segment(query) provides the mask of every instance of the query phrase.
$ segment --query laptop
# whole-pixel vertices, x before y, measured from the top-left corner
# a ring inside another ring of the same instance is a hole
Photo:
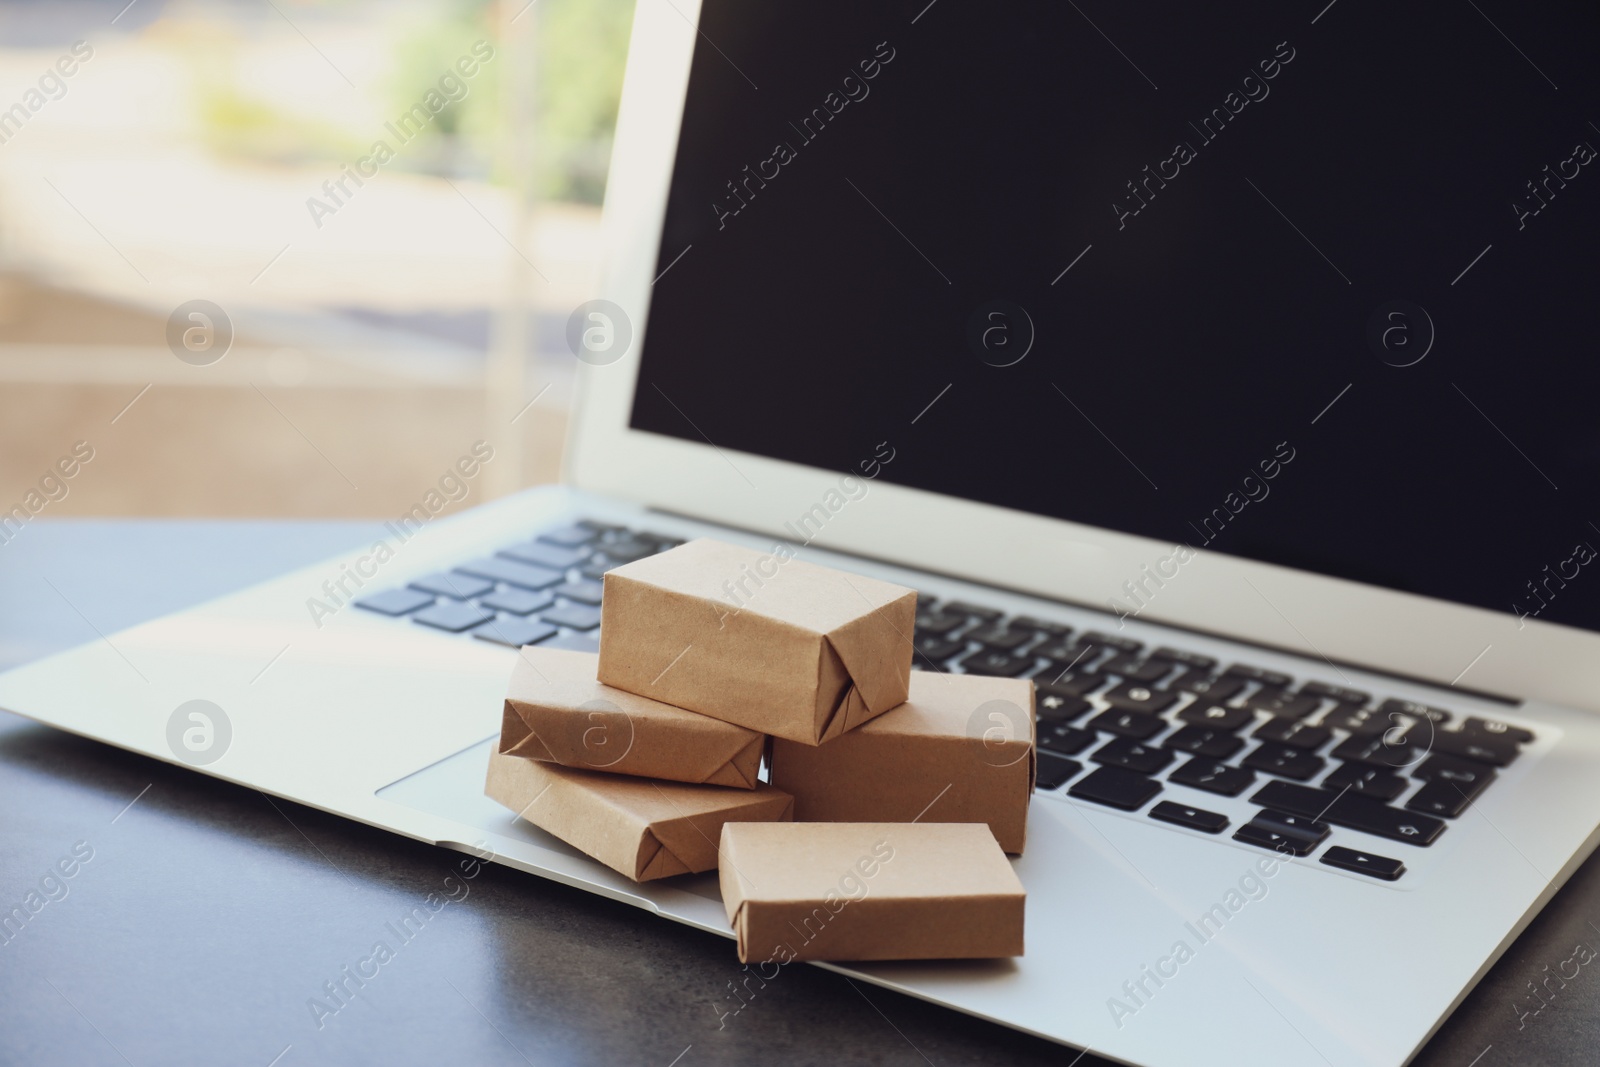
[[[506,681],[522,645],[595,648],[604,571],[693,537],[711,536],[905,584],[919,591],[916,668],[1032,678],[1038,695],[1039,772],[1026,851],[1013,862],[1027,890],[1027,953],[1016,960],[858,964],[840,972],[1130,1065],[1403,1065],[1595,846],[1600,819],[1600,539],[1590,326],[1600,182],[1592,171],[1595,13],[1577,8],[1244,3],[1180,10],[1167,5],[780,4],[639,0],[606,200],[608,283],[568,324],[581,384],[563,486],[538,488],[442,519],[424,502],[345,555],[0,675],[0,706],[63,729],[583,889],[728,937],[714,876],[632,884],[482,796]],[[493,432],[462,454],[460,478],[493,459]]]

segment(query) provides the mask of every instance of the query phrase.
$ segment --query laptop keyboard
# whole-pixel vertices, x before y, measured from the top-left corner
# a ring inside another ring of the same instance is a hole
[[[530,542],[517,544],[445,571],[415,579],[406,588],[389,590],[354,600],[358,607],[447,632],[513,647],[532,645],[597,652],[602,588],[600,578],[607,569],[677,546],[681,539],[595,522],[585,521],[543,533]]]
[[[1529,730],[1477,716],[1457,717],[1445,709],[1314,681],[1299,683],[1287,674],[1172,647],[1149,647],[1126,637],[1003,612],[983,605],[919,594],[913,665],[917,669],[1031,678],[1036,683],[1038,789],[1132,813],[1146,808],[1151,819],[1204,834],[1232,833],[1232,840],[1293,856],[1308,856],[1327,844],[1335,828],[1364,835],[1325,848],[1318,860],[1331,867],[1393,882],[1405,873],[1403,860],[1366,850],[1431,846],[1535,737]],[[598,651],[602,575],[611,568],[681,544],[678,538],[585,520],[467,563],[355,601],[357,607],[446,632],[514,647],[529,645]],[[1161,795],[1173,785],[1229,798],[1245,795],[1257,810],[1251,820],[1234,827],[1226,816]]]

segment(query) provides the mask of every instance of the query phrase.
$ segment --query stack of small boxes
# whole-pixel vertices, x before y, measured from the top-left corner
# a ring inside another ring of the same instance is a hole
[[[699,539],[606,573],[599,654],[524,647],[510,682],[500,742],[488,766],[487,795],[536,825],[636,882],[716,869],[742,961],[968,958],[1021,955],[1024,893],[1004,853],[1022,853],[1034,773],[1032,682],[910,670],[917,594],[909,589],[799,561],[782,545],[769,554]],[[765,754],[769,781],[757,779]]]

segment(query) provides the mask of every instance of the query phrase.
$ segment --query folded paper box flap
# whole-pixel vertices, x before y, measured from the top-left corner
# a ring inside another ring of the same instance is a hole
[[[817,747],[774,738],[771,754],[771,783],[795,796],[797,820],[808,822],[859,822],[922,821],[987,823],[1005,852],[1022,853],[1035,771],[1034,694],[1032,681],[974,675],[912,671],[907,702]]]
[[[586,771],[491,751],[485,794],[526,820],[635,881],[715,869],[721,825],[731,819],[750,822],[792,818],[792,798],[765,783],[747,791]]]
[[[758,732],[605,685],[597,680],[598,657],[593,653],[532,647],[521,649],[507,691],[500,747],[502,753],[590,770],[686,782],[754,789],[765,737]]]
[[[910,623],[886,610],[876,610],[856,617],[828,632],[827,641],[841,661],[866,711],[876,715],[903,702],[907,695],[907,668],[901,670],[900,653],[909,658],[911,651],[911,636],[915,623],[915,594],[910,594]],[[852,589],[856,583],[851,577],[841,575]]]
[[[723,827],[719,880],[728,917],[737,935],[743,963],[802,959],[842,960],[976,958],[1022,954],[1025,890],[987,828],[977,824],[845,823],[728,824]]]
[[[789,546],[778,545],[769,554],[702,539],[614,569],[605,575],[599,678],[609,685],[767,733],[814,745],[904,701],[909,672],[916,594],[908,589],[798,561]]]

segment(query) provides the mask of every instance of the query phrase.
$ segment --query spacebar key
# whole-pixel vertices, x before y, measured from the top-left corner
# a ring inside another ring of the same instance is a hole
[[[1445,830],[1446,823],[1440,819],[1391,807],[1371,798],[1351,793],[1339,794],[1319,789],[1274,780],[1250,797],[1251,803],[1317,819],[1342,827],[1417,846],[1428,846]]]

